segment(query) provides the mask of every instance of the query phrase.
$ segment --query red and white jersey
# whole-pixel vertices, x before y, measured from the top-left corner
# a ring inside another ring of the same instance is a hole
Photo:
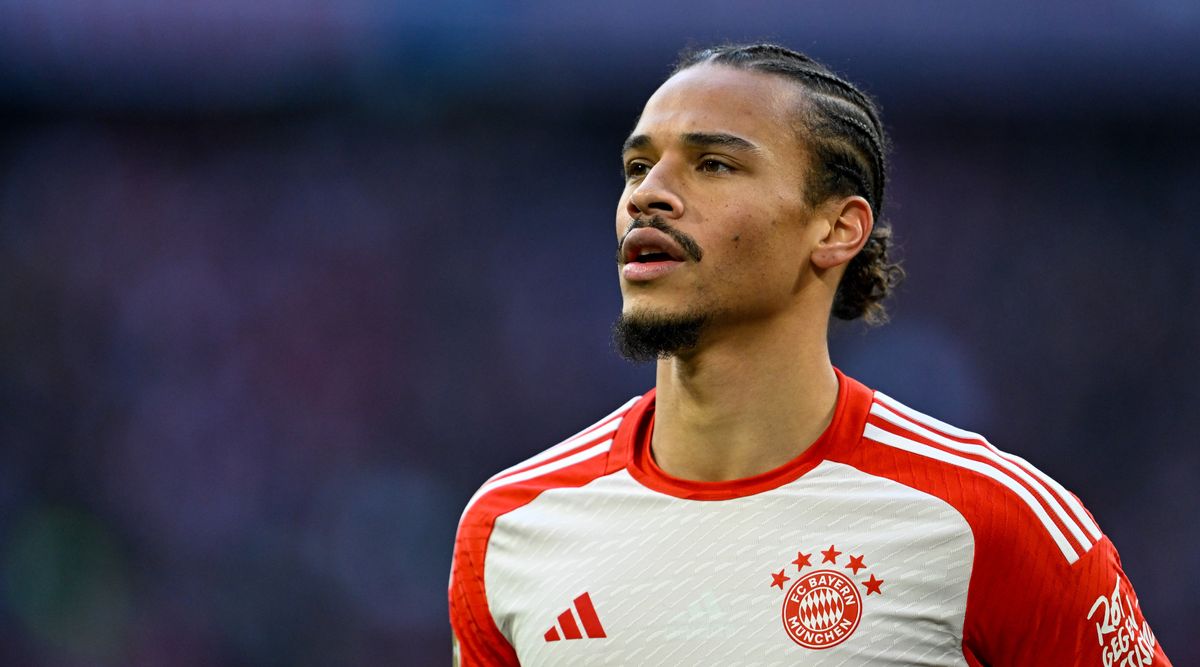
[[[672,478],[657,467],[649,452],[655,405],[653,390],[555,447],[492,477],[469,501],[459,527],[450,582],[450,615],[462,665],[990,665],[1169,665],[1143,616],[1115,549],[1077,498],[1021,458],[1001,452],[979,436],[928,417],[839,373],[839,401],[829,428],[799,458],[761,475],[731,482],[703,483]]]

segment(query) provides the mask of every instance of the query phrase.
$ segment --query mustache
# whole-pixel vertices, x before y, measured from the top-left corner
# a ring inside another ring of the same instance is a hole
[[[690,259],[697,262],[701,261],[703,253],[702,249],[692,237],[667,224],[658,215],[650,218],[643,218],[631,219],[617,244],[616,259],[618,264],[624,263],[621,250],[624,242],[629,233],[637,229],[649,227],[664,233],[673,239],[681,248]]]

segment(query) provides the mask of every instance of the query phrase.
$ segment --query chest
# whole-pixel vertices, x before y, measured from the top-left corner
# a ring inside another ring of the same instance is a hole
[[[486,553],[485,580],[493,616],[526,665],[579,664],[732,665],[819,664],[962,664],[962,626],[973,553],[970,529],[959,514],[940,500],[900,485],[829,464],[784,487],[754,496],[718,502],[690,501],[650,492],[620,472],[582,488],[549,491],[529,505],[498,520]]]

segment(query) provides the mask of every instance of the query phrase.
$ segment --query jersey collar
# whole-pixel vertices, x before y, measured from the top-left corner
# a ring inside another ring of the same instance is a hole
[[[831,422],[819,438],[799,456],[778,467],[755,476],[722,482],[700,482],[673,477],[659,468],[651,456],[650,441],[653,431],[655,404],[655,390],[650,390],[629,410],[615,434],[608,467],[611,473],[625,466],[633,478],[648,488],[675,497],[691,500],[725,500],[753,495],[774,489],[798,479],[828,457],[834,449],[855,446],[861,437],[872,399],[873,391],[834,368],[839,384],[837,402]]]

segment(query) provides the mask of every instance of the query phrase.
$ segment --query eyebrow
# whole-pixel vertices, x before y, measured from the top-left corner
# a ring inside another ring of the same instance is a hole
[[[681,138],[684,144],[693,148],[720,147],[735,151],[756,153],[761,151],[755,144],[733,134],[720,133],[695,132],[682,134]],[[624,143],[622,149],[622,155],[632,150],[648,148],[653,143],[649,136],[644,134],[630,136]]]

